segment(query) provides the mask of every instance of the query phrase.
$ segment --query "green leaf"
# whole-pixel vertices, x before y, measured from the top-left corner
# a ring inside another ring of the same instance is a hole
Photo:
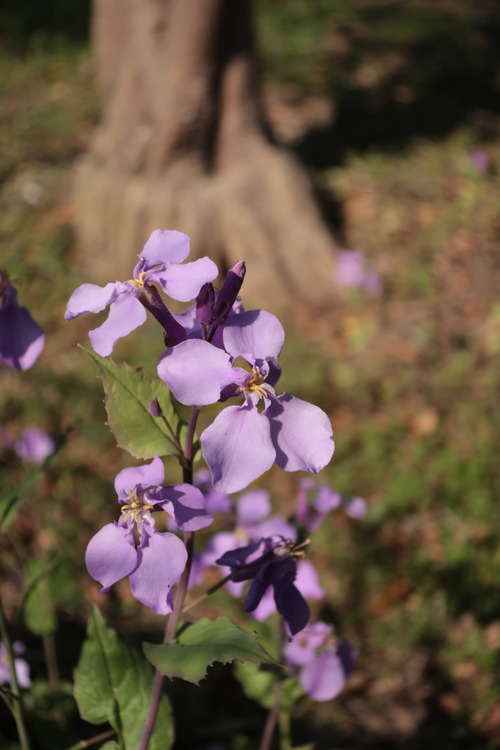
[[[248,662],[243,664],[235,664],[234,673],[241,684],[247,696],[265,708],[271,708],[274,701],[274,684],[277,679],[281,680],[281,689],[280,710],[290,711],[298,700],[304,696],[304,691],[297,678],[292,677],[283,677],[283,669],[261,667],[261,665]]]
[[[208,666],[216,662],[250,661],[260,663],[274,663],[273,659],[260,644],[256,633],[250,633],[237,626],[227,618],[223,617],[215,620],[203,619],[188,627],[179,638],[179,643],[156,645],[144,642],[143,648],[147,658],[161,673],[171,678],[177,677],[196,684],[206,676]]]
[[[108,721],[117,733],[122,750],[136,750],[139,743],[148,708],[154,673],[138,652],[134,651],[121,641],[116,632],[107,627],[102,616],[97,608],[93,608],[87,637],[75,675],[74,693],[82,719],[97,724]],[[168,699],[163,695],[148,750],[169,750],[173,743],[173,724]]]
[[[172,395],[165,383],[157,377],[140,368],[133,368],[125,363],[118,364],[109,358],[104,358],[84,348],[98,365],[105,394],[105,405],[108,418],[107,424],[115,436],[118,446],[137,458],[147,459],[159,456],[179,453],[168,429],[163,420],[151,415],[148,408],[150,402],[155,396],[158,400],[164,415],[178,439],[182,438],[186,425],[176,412]]]

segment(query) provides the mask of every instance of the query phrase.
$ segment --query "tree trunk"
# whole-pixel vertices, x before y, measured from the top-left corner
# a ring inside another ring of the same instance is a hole
[[[251,0],[95,0],[93,24],[99,82],[105,106],[103,120],[96,132],[89,152],[78,164],[75,176],[75,203],[78,236],[82,262],[105,280],[128,277],[133,260],[152,230],[159,227],[184,231],[191,237],[192,259],[206,253],[226,268],[243,258],[249,265],[244,291],[252,304],[283,312],[297,301],[317,308],[327,306],[332,294],[333,241],[321,217],[308,176],[291,154],[274,144],[261,109],[252,36]]]

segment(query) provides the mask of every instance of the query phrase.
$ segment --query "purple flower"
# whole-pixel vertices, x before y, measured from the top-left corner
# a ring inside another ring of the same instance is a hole
[[[296,587],[304,599],[319,600],[323,599],[325,595],[325,591],[322,587],[319,582],[317,573],[313,565],[309,560],[303,559],[297,560],[297,572],[295,582]],[[269,588],[262,598],[259,604],[251,615],[258,621],[262,621],[268,618],[276,609],[271,591]]]
[[[32,685],[29,673],[29,666],[25,660],[20,658],[15,658],[14,661],[15,670],[18,683],[21,688],[28,688]],[[2,642],[0,642],[0,685],[9,684],[11,680],[6,648]],[[16,655],[24,652],[25,646],[20,642],[13,642],[13,650]]]
[[[0,270],[0,361],[15,369],[26,370],[32,367],[43,348],[45,339],[43,331],[33,319],[27,309],[19,306],[16,291],[12,285],[6,272]]]
[[[298,672],[299,680],[305,692],[313,699],[317,701],[327,701],[335,697],[342,691],[348,676],[354,667],[357,655],[355,650],[346,642],[335,637],[333,627],[322,621],[309,624],[284,647],[284,655],[286,662]]]
[[[41,463],[54,451],[55,445],[54,441],[44,430],[34,427],[29,427],[24,430],[20,439],[15,444],[15,451],[22,460],[35,463]]]
[[[366,515],[366,502],[362,497],[347,498],[326,484],[315,484],[308,477],[300,481],[300,486],[296,501],[295,519],[297,524],[308,533],[313,533],[320,526],[331,511],[342,507],[348,516],[357,520],[363,519]]]
[[[157,531],[152,513],[162,510],[173,516],[177,528],[187,531],[194,531],[211,524],[212,518],[205,512],[203,494],[189,483],[166,487],[160,486],[164,479],[164,469],[161,459],[156,456],[150,464],[122,470],[115,478],[115,487],[121,507],[121,520],[106,525],[90,540],[86,553],[86,565],[91,576],[103,586],[102,593],[107,593],[112,585],[128,575],[134,597],[158,614],[166,614],[172,611],[172,586],[179,581],[187,560],[186,547],[174,533]],[[134,536],[134,527],[138,533],[139,541],[137,547]]]
[[[186,405],[206,405],[235,396],[244,397],[242,406],[227,406],[201,435],[202,453],[210,469],[214,488],[224,492],[234,492],[242,489],[276,463],[287,471],[303,470],[317,473],[330,461],[334,450],[331,424],[326,414],[316,406],[285,393],[276,397],[273,387],[279,376],[279,369],[275,363],[284,342],[283,328],[275,316],[261,310],[235,314],[223,330],[224,351],[203,340],[187,340],[168,350],[160,358],[158,372],[180,402]],[[239,356],[251,366],[251,372],[233,365]]]
[[[254,612],[267,590],[272,587],[276,608],[283,617],[291,634],[295,634],[304,628],[308,621],[310,612],[309,607],[294,583],[297,575],[297,566],[294,554],[293,544],[281,536],[275,535],[241,548],[226,552],[216,562],[231,569],[231,579],[236,582],[253,580],[245,600],[244,606],[245,612]]]
[[[334,283],[341,287],[359,287],[372,296],[378,296],[381,291],[381,283],[379,275],[373,270],[366,269],[365,260],[360,251],[354,250],[342,249],[337,252],[334,279]]]
[[[489,164],[489,157],[486,151],[483,148],[477,147],[472,149],[470,153],[470,157],[471,163],[477,173],[484,174],[488,170]]]
[[[191,263],[181,264],[189,254],[189,238],[181,232],[165,230],[155,230],[146,243],[133,272],[133,278],[125,282],[109,283],[103,287],[94,284],[86,283],[76,289],[69,300],[65,316],[69,320],[89,312],[98,313],[110,305],[109,315],[104,324],[88,333],[94,350],[102,356],[110,355],[116,342],[146,321],[146,310],[138,298],[146,286],[152,283],[158,283],[166,294],[177,301],[188,301],[195,298],[203,284],[214,279],[218,273],[216,265],[207,256]]]

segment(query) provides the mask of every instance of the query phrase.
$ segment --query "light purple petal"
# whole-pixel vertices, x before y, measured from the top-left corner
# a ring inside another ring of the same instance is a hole
[[[230,406],[225,408],[201,435],[202,454],[211,471],[213,484],[216,490],[232,493],[242,489],[272,466],[275,458],[275,451],[270,434],[269,422],[251,403],[243,406]]]
[[[103,310],[110,304],[115,301],[118,295],[126,288],[122,282],[107,283],[104,287],[90,283],[86,283],[77,288],[70,297],[65,314],[65,319],[70,320],[83,314],[90,313],[97,313]]]
[[[276,463],[283,469],[287,471],[304,470],[313,473],[317,473],[329,463],[334,451],[334,443],[332,437],[332,428],[329,418],[319,407],[285,393],[276,399],[272,403],[264,413],[270,418],[272,429],[272,436],[276,451]]]
[[[101,592],[106,593],[112,585],[132,572],[137,564],[138,558],[134,543],[133,528],[112,523],[103,527],[90,541],[87,547],[85,558],[86,565],[90,575],[103,586]]]
[[[141,542],[137,550],[138,556],[138,564],[136,569],[130,576],[130,582],[133,595],[137,600],[149,607],[158,614],[168,614],[173,610],[172,597],[172,586],[179,581],[187,561],[187,552],[184,544],[176,535],[168,532],[148,532],[144,530],[141,537]]]
[[[156,487],[164,482],[164,468],[162,460],[156,456],[150,463],[135,467],[131,467],[124,469],[117,474],[115,478],[114,484],[116,492],[119,498],[127,496],[128,492],[138,487],[140,492],[151,487]]]
[[[234,382],[235,370],[231,365],[229,356],[225,352],[202,340],[187,340],[168,350],[161,357],[158,364],[158,375],[169,387],[177,400],[186,405],[196,405],[200,406],[214,403],[219,400],[221,389]]]
[[[205,499],[201,491],[192,485],[184,483],[169,487],[164,487],[146,495],[146,500],[151,496],[156,499],[161,498],[160,506],[174,518],[177,528],[183,531],[195,531],[208,526],[213,522],[213,518],[205,511]]]
[[[240,496],[237,502],[236,513],[237,511],[237,520],[238,524],[245,526],[256,523],[265,519],[269,514],[271,510],[271,506],[268,492],[264,490],[255,489],[257,490],[250,490]],[[264,534],[261,536],[269,536]]]
[[[42,328],[35,322],[26,308],[18,306],[17,299],[14,293],[11,300],[5,301],[0,312],[0,361],[17,370],[27,370],[35,363],[43,348],[45,340]]]
[[[284,537],[284,538],[293,542],[297,540],[297,531],[294,526],[279,515],[273,515],[267,519],[248,528],[252,539],[256,539],[277,535]]]
[[[324,647],[328,640],[332,640],[334,630],[333,626],[321,621],[318,621],[310,623],[297,635],[284,645],[284,655],[287,663],[297,666],[305,666],[311,659],[315,657],[317,649]]]
[[[25,660],[21,659],[15,659],[14,662],[15,669],[18,683],[21,688],[27,688],[31,687],[32,683],[30,676],[30,668],[28,664]]]
[[[203,284],[211,281],[217,277],[218,271],[216,264],[206,256],[193,262],[180,265],[171,265],[166,270],[155,273],[155,278],[161,285],[165,293],[175,300],[185,302],[192,300],[197,296]]]
[[[320,701],[327,701],[332,699],[338,695],[342,690],[346,681],[346,674],[342,662],[333,649],[329,648],[327,651],[312,658],[303,668],[299,676],[300,683],[305,691],[313,700]]]
[[[127,335],[146,321],[147,315],[146,311],[142,304],[131,294],[123,294],[111,304],[109,314],[107,320],[99,327],[89,332],[89,337],[95,351],[102,356],[107,356],[112,353],[114,346],[119,339]]]
[[[346,514],[352,518],[357,520],[361,520],[365,518],[367,513],[367,509],[366,502],[363,498],[359,497],[354,497],[346,503],[345,508]]]
[[[274,315],[262,310],[251,310],[232,317],[230,323],[225,326],[223,333],[224,348],[233,357],[241,356],[251,364],[257,360],[277,359],[281,351],[284,341],[284,330],[280,322]]]
[[[318,575],[312,563],[309,560],[303,559],[298,561],[297,566],[297,572],[295,582],[295,584],[300,593],[307,599],[321,600],[325,595],[325,591],[321,586],[319,582]]]
[[[15,445],[15,451],[20,458],[26,461],[37,463],[43,462],[54,450],[55,446],[54,440],[43,430],[35,427],[31,427],[24,430],[20,439]]]
[[[153,231],[143,248],[140,257],[150,261],[149,266],[159,263],[180,263],[188,257],[190,250],[189,237],[185,234],[181,232],[173,230],[164,230],[158,229]]]
[[[265,592],[256,608],[255,608],[251,614],[255,620],[262,622],[274,613],[276,612],[276,605],[272,588],[270,586]]]

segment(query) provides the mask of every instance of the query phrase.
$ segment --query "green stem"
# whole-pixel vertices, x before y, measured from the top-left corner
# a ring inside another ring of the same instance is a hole
[[[187,563],[175,592],[173,610],[168,617],[163,643],[174,643],[177,626],[182,613],[190,575],[194,548],[194,532],[185,532],[184,539],[188,555]],[[157,669],[154,676],[148,711],[138,750],[147,750],[153,731],[162,695],[165,678]],[[199,407],[192,406],[186,434],[185,446],[183,455],[185,460],[183,467],[183,482],[193,484],[193,448],[194,438],[199,411]]]
[[[11,640],[9,634],[6,620],[2,606],[0,601],[0,629],[2,640],[5,646],[10,675],[11,688],[13,699],[12,706],[12,710],[16,725],[22,750],[30,750],[30,745],[25,723],[22,698],[15,667],[15,657]]]
[[[103,741],[106,740],[117,733],[113,730],[109,730],[86,740],[82,740],[73,745],[66,750],[84,750],[86,748]]]
[[[269,711],[262,735],[259,750],[270,750],[273,737],[277,726],[280,713],[279,710],[279,706],[281,699],[282,685],[280,680],[276,680],[274,685],[273,696],[273,703]]]

